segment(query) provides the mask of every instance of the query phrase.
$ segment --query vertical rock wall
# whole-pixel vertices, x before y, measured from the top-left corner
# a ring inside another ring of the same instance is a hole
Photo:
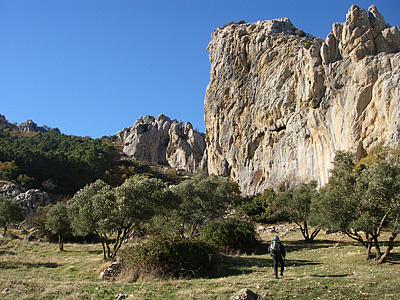
[[[400,28],[388,26],[374,5],[367,11],[354,5],[347,12],[345,24],[335,23],[325,40],[303,36],[286,18],[247,24],[230,24],[213,32],[208,48],[211,65],[210,80],[205,97],[206,150],[208,157],[208,172],[228,176],[239,183],[241,190],[246,194],[253,194],[286,180],[292,182],[316,179],[321,186],[327,182],[335,150],[353,150],[360,157],[365,156],[375,145],[395,145],[399,141],[400,129],[399,121],[400,115]]]

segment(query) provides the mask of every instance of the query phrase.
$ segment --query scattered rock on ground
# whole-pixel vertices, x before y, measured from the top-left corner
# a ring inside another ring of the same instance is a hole
[[[265,298],[255,293],[249,289],[245,288],[240,290],[230,299],[235,300],[260,300]]]
[[[120,273],[121,269],[121,265],[120,262],[112,262],[107,268],[102,271],[101,272],[99,278],[105,280],[110,280],[114,279],[116,275]]]

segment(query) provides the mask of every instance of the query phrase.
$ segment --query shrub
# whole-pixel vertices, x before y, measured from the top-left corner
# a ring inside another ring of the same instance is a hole
[[[213,221],[206,224],[200,231],[200,238],[213,243],[222,251],[227,253],[231,251],[250,252],[254,251],[259,244],[256,237],[256,233],[253,224],[248,222],[227,218],[229,219],[223,219],[219,221]]]
[[[302,30],[300,29],[296,29],[294,33],[299,36],[301,37],[305,37],[306,35],[306,33]]]
[[[19,174],[17,181],[24,187],[29,189],[38,188],[39,186],[35,179],[35,178],[29,176],[25,174]]]
[[[173,277],[177,278],[182,277],[189,277],[204,274],[217,263],[217,252],[215,247],[204,241],[196,239],[187,239],[175,237],[171,238],[160,237],[155,237],[144,243],[139,244],[132,247],[128,248],[121,252],[122,261],[124,262],[123,270],[131,275],[130,281],[137,281],[147,277],[166,278]]]
[[[288,79],[295,73],[293,72],[287,68],[285,70],[280,77],[279,82],[277,88],[278,91],[280,91],[287,80]]]
[[[273,189],[268,189],[263,192],[256,195],[243,198],[241,202],[237,206],[238,210],[247,215],[252,221],[272,224],[278,222],[278,209],[276,201],[276,194]]]
[[[312,42],[310,40],[306,40],[304,44],[304,48],[307,49],[308,49],[312,46]]]
[[[9,161],[2,162],[0,161],[0,176],[7,180],[13,180],[17,177],[19,169],[17,165],[16,166],[15,161]]]

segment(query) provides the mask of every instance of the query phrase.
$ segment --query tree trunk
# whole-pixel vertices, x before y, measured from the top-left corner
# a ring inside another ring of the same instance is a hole
[[[304,228],[306,236],[306,240],[307,242],[311,240],[309,234],[308,229],[308,225],[306,221],[304,221]]]
[[[316,236],[317,236],[321,229],[322,228],[318,228],[316,229],[315,229],[311,235],[310,240],[313,241]]]
[[[7,223],[6,225],[5,223],[4,228],[3,236],[5,236],[7,231]]]
[[[107,253],[107,255],[108,259],[112,259],[111,255],[111,251],[109,243],[106,241]]]
[[[381,257],[382,255],[382,254],[379,243],[378,238],[378,236],[374,234],[373,237],[374,244],[376,249],[377,254],[377,258]]]
[[[63,246],[63,237],[60,233],[58,236],[59,243],[58,241],[59,249],[59,251],[64,251]]]
[[[101,236],[99,235],[100,240],[102,245],[103,255],[103,259],[106,260],[107,260],[107,254],[106,250],[105,243]]]
[[[366,260],[370,260],[371,258],[371,253],[372,243],[372,239],[367,233],[366,235],[367,250],[366,253]]]
[[[310,238],[309,240],[308,232],[306,231],[306,227],[305,229],[300,223],[295,222],[296,225],[298,225],[300,229],[304,239],[305,239],[306,242],[309,242]]]
[[[113,248],[113,251],[111,257],[114,260],[118,251],[121,247],[123,242],[127,237],[128,235],[132,233],[134,229],[139,223],[138,222],[134,224],[131,224],[122,230],[118,230],[117,238]]]
[[[384,253],[380,256],[376,263],[379,264],[381,264],[385,262],[389,254],[393,248],[394,247],[393,243],[395,238],[396,238],[397,234],[396,234],[392,232],[391,236],[389,237],[388,246]]]
[[[100,233],[96,231],[94,231],[95,233],[99,238],[102,244],[103,255],[103,259],[106,260],[108,260],[110,257],[110,248],[108,244],[108,241],[107,236]]]

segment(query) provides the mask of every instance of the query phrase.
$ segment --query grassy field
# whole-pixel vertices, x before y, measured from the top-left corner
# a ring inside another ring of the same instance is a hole
[[[8,237],[0,239],[0,298],[9,299],[116,299],[115,295],[120,293],[130,295],[128,299],[229,299],[240,289],[247,288],[267,299],[400,299],[400,247],[398,241],[389,261],[382,265],[372,265],[364,260],[364,249],[340,233],[327,235],[321,233],[313,244],[305,244],[302,240],[299,232],[292,232],[282,239],[288,251],[286,269],[283,278],[274,279],[271,259],[268,254],[258,255],[242,255],[224,256],[222,262],[224,275],[216,278],[206,278],[171,280],[149,279],[145,281],[133,283],[125,282],[106,282],[98,279],[101,269],[107,267],[102,258],[100,244],[65,244],[65,252],[58,252],[57,245],[43,242],[29,242],[22,239],[12,239]],[[273,236],[266,234],[261,237],[265,242]]]

